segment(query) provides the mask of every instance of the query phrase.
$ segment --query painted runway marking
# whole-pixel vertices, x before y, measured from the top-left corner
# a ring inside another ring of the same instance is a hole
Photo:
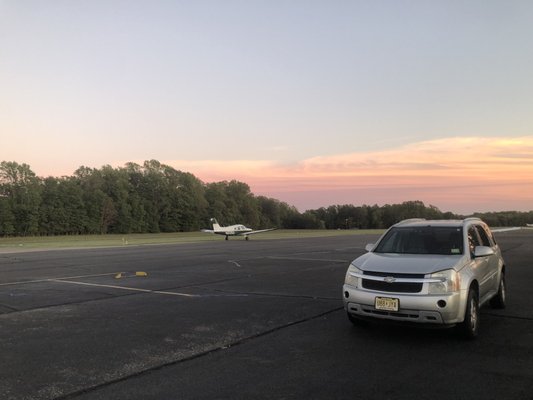
[[[163,295],[184,297],[191,298],[214,297],[218,297],[222,295],[199,295],[176,292],[156,290],[138,288],[114,285],[110,285],[93,283],[74,281],[73,279],[89,278],[93,277],[112,276],[116,276],[117,272],[113,272],[113,273],[82,275],[66,277],[51,278],[27,281],[21,281],[2,283],[1,282],[0,287],[5,286],[11,286],[28,284],[33,283],[44,283],[48,282],[72,284],[76,285],[107,288],[112,289],[125,290],[146,293],[160,294]],[[226,297],[248,296],[246,294],[240,295],[233,294],[229,295],[226,294],[221,296]],[[239,267],[241,267],[236,261],[230,261]],[[21,296],[27,294],[19,294]]]
[[[0,283],[0,286],[19,285],[21,284],[36,283],[48,282],[56,280],[67,279],[76,279],[93,277],[97,277],[115,275],[118,273],[115,272],[111,273],[100,274],[84,275],[67,277],[51,278],[35,280],[25,281],[19,281],[4,283]]]
[[[333,262],[344,263],[349,262],[351,261],[336,259],[326,259],[312,258],[296,257],[292,257],[272,256],[265,257],[269,259],[280,260],[290,260],[303,261],[324,262]]]
[[[112,285],[98,284],[82,282],[72,281],[60,279],[51,279],[47,281],[59,283],[64,283],[75,284],[84,286],[101,287],[107,288],[124,290],[142,292],[177,296],[186,297],[200,297],[202,296],[176,292],[160,291],[147,289],[128,287]]]

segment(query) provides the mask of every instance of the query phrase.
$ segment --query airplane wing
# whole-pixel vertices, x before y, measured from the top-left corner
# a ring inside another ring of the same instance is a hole
[[[201,232],[206,233],[214,233],[214,230],[206,229],[201,229]]]
[[[244,234],[247,235],[248,235],[260,233],[271,231],[278,229],[279,228],[272,228],[268,229],[259,230],[251,231]]]

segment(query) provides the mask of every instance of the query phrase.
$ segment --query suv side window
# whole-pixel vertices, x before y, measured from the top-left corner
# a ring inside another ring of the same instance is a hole
[[[493,245],[484,227],[477,225],[476,228],[477,230],[483,246],[485,246],[492,247]]]
[[[474,250],[476,246],[480,246],[481,244],[479,240],[479,239],[476,228],[472,225],[468,230],[468,235],[469,249],[471,254],[474,254]]]

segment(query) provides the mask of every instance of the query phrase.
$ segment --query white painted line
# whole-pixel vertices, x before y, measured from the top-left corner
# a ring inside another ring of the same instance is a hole
[[[89,283],[72,281],[60,279],[51,279],[47,281],[59,283],[65,283],[81,285],[86,286],[100,287],[125,290],[142,292],[177,296],[188,297],[202,297],[198,295],[193,295],[184,293],[174,292],[160,291],[156,291],[148,289],[136,288],[120,286]]]
[[[23,284],[36,283],[47,282],[56,280],[67,279],[76,279],[94,277],[106,276],[115,275],[118,273],[116,272],[113,273],[97,274],[66,277],[51,278],[45,279],[36,280],[24,281],[20,281],[4,283],[1,283],[0,286],[18,285]]]
[[[339,262],[345,263],[351,261],[336,259],[325,259],[311,258],[295,257],[291,257],[271,256],[265,257],[269,259],[282,260],[294,260],[303,261],[324,262]]]
[[[168,295],[171,295],[185,297],[205,297],[200,295],[195,295],[177,292],[159,291],[152,291],[152,293]]]
[[[146,292],[150,292],[152,291],[148,289],[132,288],[120,286],[111,285],[97,284],[84,282],[80,282],[72,281],[61,279],[50,279],[49,281],[57,283],[65,283],[81,285],[86,286],[102,287],[115,289],[119,289],[135,291]]]

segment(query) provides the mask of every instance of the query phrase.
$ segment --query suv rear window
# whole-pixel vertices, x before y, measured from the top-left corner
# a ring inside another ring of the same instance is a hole
[[[436,227],[428,226],[426,227],[395,227],[391,228],[383,239],[379,243],[374,251],[378,253],[419,254],[458,255],[463,255],[463,232],[461,227]]]

